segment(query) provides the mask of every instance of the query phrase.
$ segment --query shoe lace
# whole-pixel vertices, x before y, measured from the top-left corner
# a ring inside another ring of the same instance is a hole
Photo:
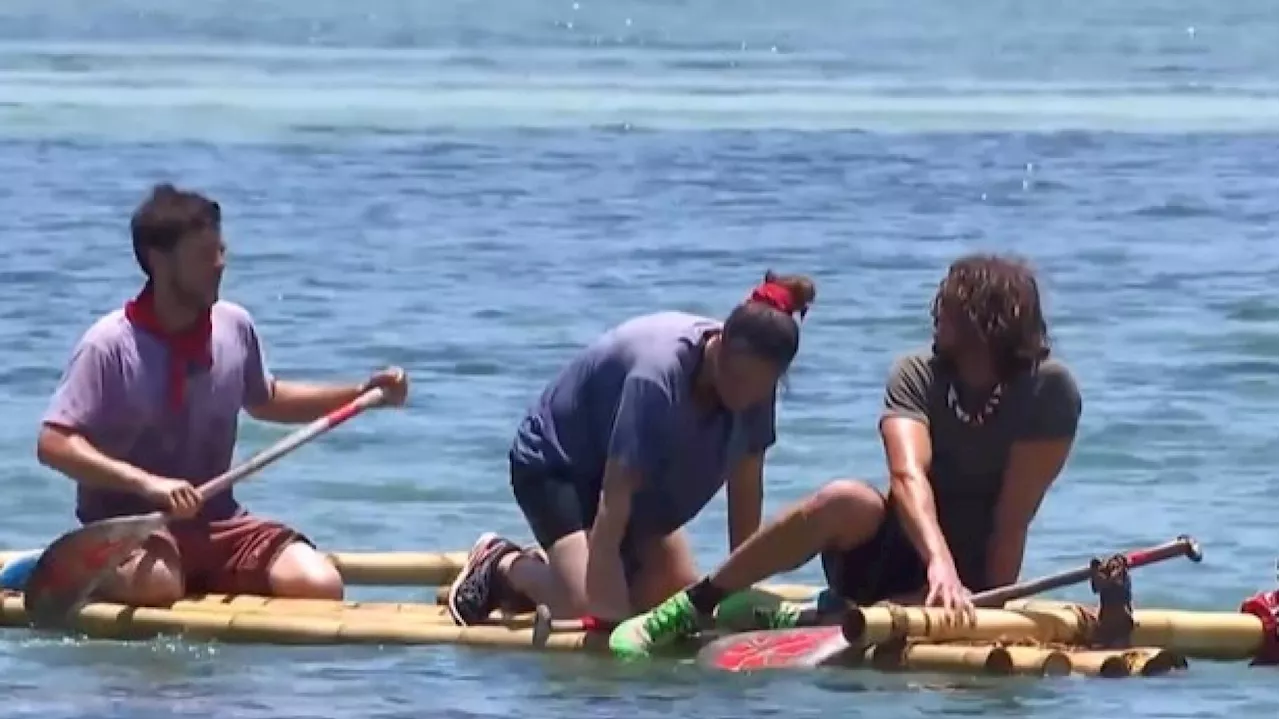
[[[802,608],[789,602],[784,602],[773,608],[757,608],[755,612],[758,626],[768,629],[776,629],[791,628],[797,625]]]
[[[646,619],[643,626],[648,636],[652,638],[691,635],[697,632],[699,628],[696,615],[675,598],[663,603],[653,609]]]

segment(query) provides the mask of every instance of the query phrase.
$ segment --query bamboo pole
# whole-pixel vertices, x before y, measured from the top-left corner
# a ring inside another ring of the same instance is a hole
[[[1013,663],[1009,653],[999,646],[988,645],[936,644],[921,642],[899,643],[892,642],[870,647],[865,650],[864,660],[870,667],[882,671],[918,671],[996,675],[1008,675],[1012,673]]]
[[[302,645],[382,644],[401,645],[455,644],[514,649],[534,649],[531,618],[520,618],[507,625],[497,624],[466,627],[417,621],[392,621],[393,614],[365,615],[294,616],[258,613],[235,613],[132,607],[110,603],[90,603],[78,612],[72,627],[92,637],[112,639],[144,639],[162,635],[174,635],[203,640],[213,640],[231,643],[256,643]],[[580,632],[565,632],[552,635],[544,646],[552,650],[569,651],[602,651],[607,649],[607,636]],[[19,596],[5,596],[0,604],[0,625],[25,626],[28,622]]]
[[[331,552],[326,555],[339,571],[345,583],[354,586],[433,586],[446,585],[454,579],[465,562],[467,552]],[[38,554],[40,550],[0,551],[0,567],[13,560],[34,553]]]
[[[1167,649],[1190,658],[1226,661],[1252,660],[1265,639],[1265,628],[1256,616],[1246,613],[1148,609],[1134,611],[1135,626],[1131,636],[1132,645],[1138,647],[1155,647]],[[1056,601],[1032,600],[1009,604],[1013,610],[1044,622],[1076,627],[1081,636],[1073,644],[1091,645],[1089,634],[1092,627],[1092,610],[1077,604]]]
[[[792,584],[761,584],[751,590],[759,594],[762,604],[775,603],[779,601],[804,602],[811,601],[823,590],[820,586]],[[447,602],[448,587],[441,587],[436,590],[435,602],[442,605]]]
[[[1175,670],[1185,670],[1188,666],[1185,657],[1175,652],[1155,647],[1138,647],[1124,650],[1099,650],[1071,649],[1067,651],[1074,672],[1087,676],[1109,678],[1118,678],[1134,676],[1153,676],[1162,675]]]
[[[850,644],[879,644],[898,638],[926,639],[933,642],[956,641],[1024,641],[1086,646],[1090,644],[1091,621],[1086,613],[1054,606],[1035,608],[1028,603],[1020,609],[975,609],[976,623],[972,626],[954,622],[941,608],[880,605],[850,609],[846,616],[843,633]],[[1188,657],[1234,661],[1251,659],[1263,642],[1266,632],[1258,617],[1244,613],[1165,610],[1134,610],[1135,625],[1131,640],[1134,646],[1165,648]]]
[[[1068,655],[1054,648],[1023,646],[1007,646],[1002,644],[944,643],[912,640],[907,642],[893,641],[864,648],[860,658],[862,663],[881,671],[919,671],[984,675],[1065,676],[1071,673],[1072,665]]]
[[[1012,674],[1026,676],[1066,676],[1072,672],[1072,663],[1070,657],[1061,650],[1054,648],[1017,645],[1009,645],[1004,647],[1005,651],[1009,654],[1012,665]]]
[[[408,619],[440,619],[450,621],[443,607],[434,604],[405,602],[370,602],[268,597],[255,595],[239,595],[207,594],[187,597],[172,604],[169,608],[179,611],[226,613],[249,613],[309,616],[325,616],[338,614],[385,615],[397,616]]]

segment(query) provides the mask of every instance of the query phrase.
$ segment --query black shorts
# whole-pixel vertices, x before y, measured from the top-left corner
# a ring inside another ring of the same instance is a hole
[[[513,494],[537,542],[545,550],[564,537],[576,532],[589,530],[593,525],[598,509],[603,480],[588,486],[575,482],[569,478],[537,468],[512,463],[510,469]],[[625,577],[630,581],[640,567],[639,558],[628,537],[624,537],[621,550]]]
[[[887,508],[885,517],[877,531],[867,542],[849,550],[834,550],[823,552],[821,556],[824,573],[829,587],[845,599],[860,605],[867,605],[899,595],[919,590],[926,585],[926,568],[906,534],[896,514],[891,508]]]
[[[924,563],[908,537],[899,517],[891,507],[886,507],[886,516],[874,536],[862,545],[846,551],[829,551],[822,554],[823,570],[830,588],[844,598],[860,605],[867,605],[900,595],[919,591],[927,585],[927,571]],[[988,589],[985,577],[985,553],[974,554],[963,547],[952,546],[952,551],[960,578],[972,592]]]

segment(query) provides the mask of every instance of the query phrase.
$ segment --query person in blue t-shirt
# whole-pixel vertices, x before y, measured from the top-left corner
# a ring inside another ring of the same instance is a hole
[[[577,354],[548,385],[519,426],[509,454],[512,490],[541,549],[523,550],[510,540],[485,532],[476,543],[448,593],[448,611],[459,626],[482,622],[496,609],[545,604],[555,617],[591,616],[617,622],[649,608],[698,578],[682,528],[727,484],[730,545],[735,548],[760,527],[764,454],[775,442],[776,387],[799,350],[801,321],[816,295],[813,281],[801,276],[777,276],[772,273],[723,321],[671,310],[638,317],[614,327]]]

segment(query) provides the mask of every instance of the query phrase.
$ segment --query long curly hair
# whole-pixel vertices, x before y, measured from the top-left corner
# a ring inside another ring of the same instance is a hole
[[[931,313],[935,329],[943,315],[957,323],[962,347],[986,350],[1002,382],[1016,374],[1034,369],[1050,355],[1051,345],[1035,273],[1026,261],[1018,257],[987,254],[971,254],[956,260],[940,283],[932,304]]]

